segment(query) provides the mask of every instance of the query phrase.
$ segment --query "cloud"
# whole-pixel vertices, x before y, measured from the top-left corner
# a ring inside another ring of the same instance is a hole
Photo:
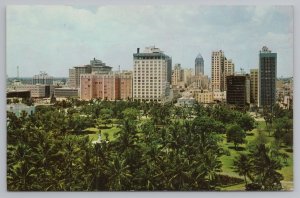
[[[138,47],[142,48],[146,46],[155,44],[173,58],[173,63],[179,62],[186,67],[194,67],[194,59],[200,51],[205,61],[205,72],[210,76],[210,61],[211,51],[223,49],[227,57],[232,59],[236,64],[236,68],[242,67],[249,68],[258,65],[258,53],[263,45],[268,45],[274,52],[278,52],[278,72],[285,76],[292,75],[293,16],[291,7],[285,6],[172,6],[39,6],[9,6],[7,10],[7,71],[9,76],[16,76],[16,66],[19,65],[22,76],[32,76],[41,70],[46,71],[51,75],[58,76],[68,76],[68,69],[76,65],[87,64],[94,56],[115,67],[116,70],[119,64],[124,69],[132,69],[132,55]]]

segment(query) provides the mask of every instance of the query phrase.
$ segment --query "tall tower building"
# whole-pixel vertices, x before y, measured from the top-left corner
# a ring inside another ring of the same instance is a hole
[[[211,76],[212,90],[215,92],[221,92],[226,91],[227,88],[226,83],[226,76],[233,75],[234,73],[234,64],[231,59],[227,59],[224,55],[224,52],[221,50],[217,51],[213,51],[212,54],[212,58],[211,62],[212,68]]]
[[[211,70],[212,68],[211,76],[212,90],[215,91],[223,91],[222,88],[224,85],[224,79],[222,78],[224,67],[224,57],[225,59],[224,53],[221,49],[220,51],[214,51],[212,52],[211,67],[212,65]]]
[[[170,94],[170,85],[171,81],[170,77],[172,77],[170,63],[172,63],[171,58],[158,48],[152,47],[146,47],[143,53],[140,53],[139,48],[137,48],[137,53],[133,53],[133,59],[134,65],[133,72],[134,70],[133,77],[133,99],[138,100],[154,101],[163,102],[169,98]]]
[[[198,76],[200,74],[204,75],[204,60],[201,54],[199,53],[195,60],[195,76]]]
[[[254,104],[258,105],[258,77],[259,79],[258,74],[258,69],[250,69],[250,87],[251,91],[250,98],[250,102]]]
[[[267,106],[272,108],[276,101],[276,88],[277,68],[277,53],[272,53],[265,45],[260,52],[259,55],[259,107],[263,107]]]

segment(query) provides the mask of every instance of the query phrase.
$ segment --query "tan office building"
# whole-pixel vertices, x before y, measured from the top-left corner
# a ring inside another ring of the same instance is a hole
[[[234,64],[231,59],[227,59],[225,56],[223,51],[221,50],[217,51],[213,51],[212,53],[212,57],[211,61],[212,69],[211,75],[212,75],[211,79],[212,87],[213,92],[221,92],[226,91],[227,86],[226,85],[226,76],[235,74],[234,73]]]
[[[82,74],[80,77],[80,98],[83,100],[89,100],[97,98],[101,99],[112,100],[127,100],[128,98],[132,98],[132,75],[130,72],[122,73],[111,73],[105,74]]]
[[[254,104],[258,105],[258,85],[259,79],[258,81],[259,75],[258,69],[250,69],[250,102]]]

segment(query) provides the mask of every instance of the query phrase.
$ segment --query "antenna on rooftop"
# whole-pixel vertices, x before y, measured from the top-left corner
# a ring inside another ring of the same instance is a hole
[[[120,72],[120,65],[118,66],[119,70],[119,74]]]
[[[240,68],[241,72],[241,74],[244,74],[244,69],[242,68]]]
[[[17,78],[19,81],[19,66],[17,66]]]

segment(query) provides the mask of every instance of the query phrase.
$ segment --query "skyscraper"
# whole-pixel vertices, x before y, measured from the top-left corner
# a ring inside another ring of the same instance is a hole
[[[223,73],[224,67],[224,60],[225,58],[224,53],[221,49],[220,51],[213,51],[212,54],[211,64],[212,66],[211,78],[212,88],[213,91],[223,91],[224,83]]]
[[[201,54],[199,53],[195,60],[195,74],[196,76],[200,74],[204,75],[204,60]]]
[[[259,107],[265,107],[267,106],[272,108],[276,101],[276,88],[277,68],[277,53],[272,53],[265,45],[260,52],[259,55]]]
[[[225,56],[223,51],[221,50],[217,51],[213,51],[212,54],[212,73],[211,71],[212,78],[211,76],[212,90],[215,92],[221,92],[226,91],[227,88],[226,83],[226,76],[235,74],[234,73],[234,64],[231,59],[227,59]]]
[[[259,74],[258,69],[250,69],[250,87],[251,91],[250,98],[250,102],[254,104],[258,105],[258,72]]]
[[[170,64],[171,62],[171,58],[158,48],[152,46],[150,47],[146,47],[143,53],[140,53],[139,48],[137,48],[137,53],[133,53],[133,59],[134,65],[133,72],[134,70],[133,77],[133,99],[138,100],[154,101],[163,102],[167,99],[170,93],[170,84],[171,80],[170,77],[172,77]]]

